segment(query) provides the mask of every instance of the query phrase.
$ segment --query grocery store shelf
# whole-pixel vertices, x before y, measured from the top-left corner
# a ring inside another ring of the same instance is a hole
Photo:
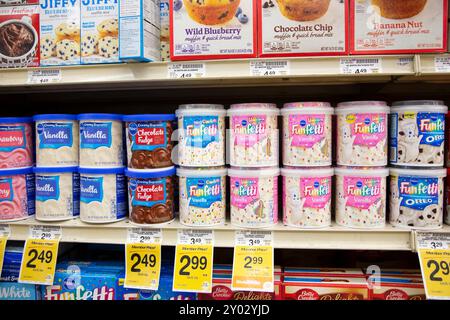
[[[357,250],[396,250],[407,251],[414,250],[413,232],[388,226],[382,229],[371,230],[349,229],[334,225],[329,228],[321,229],[301,230],[284,226],[280,224],[270,229],[274,232],[274,248],[297,249],[334,249]],[[127,229],[133,226],[127,220],[111,224],[99,225],[86,224],[78,220],[54,223],[42,223],[32,219],[16,222],[10,224],[11,232],[10,240],[24,240],[28,237],[29,225],[60,225],[62,229],[62,242],[81,243],[102,243],[121,244],[126,241]],[[227,224],[225,226],[215,227],[215,247],[234,247],[234,231],[240,229]],[[177,230],[185,227],[176,221],[163,225],[163,245],[176,245]],[[442,231],[450,233],[450,227],[446,226]]]

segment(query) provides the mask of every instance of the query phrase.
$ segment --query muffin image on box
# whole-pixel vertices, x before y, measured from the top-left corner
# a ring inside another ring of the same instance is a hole
[[[80,41],[80,28],[78,24],[76,22],[72,21],[67,23],[62,23],[56,27],[55,32],[58,41],[65,40],[71,40],[75,41],[79,43]]]
[[[385,18],[392,19],[403,19],[410,18],[420,13],[424,8],[428,0],[371,0],[372,5],[379,7],[380,11],[380,15]]]
[[[298,21],[310,21],[318,19],[326,14],[328,10],[330,4],[330,0],[277,0],[278,5],[283,16],[291,20]]]
[[[241,0],[183,0],[184,5],[190,17],[195,21],[201,24],[206,25],[213,25],[222,24],[227,22],[231,20],[235,15],[238,9]],[[176,0],[174,2],[174,6],[179,6],[178,1]]]

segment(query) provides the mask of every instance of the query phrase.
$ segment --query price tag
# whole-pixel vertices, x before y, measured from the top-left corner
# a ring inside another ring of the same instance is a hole
[[[274,292],[274,261],[273,234],[269,231],[253,231],[243,230],[241,231],[236,231],[233,263],[232,282],[232,290],[256,291],[265,292]]]
[[[374,74],[381,73],[382,69],[381,58],[341,58],[340,63],[340,74],[353,74],[357,75],[362,74],[362,75],[367,74]]]
[[[1,276],[4,257],[5,251],[8,238],[10,234],[10,229],[8,225],[0,225],[0,274]]]
[[[427,298],[429,299],[450,300],[450,234],[417,232],[417,245],[422,274]]]
[[[173,285],[173,291],[208,293],[212,292],[213,251],[214,241],[214,234],[212,230],[178,230],[178,239],[175,256],[175,263]]]
[[[172,63],[168,65],[168,77],[171,79],[182,79],[201,78],[206,76],[206,67],[204,63]]]
[[[59,242],[62,234],[61,227],[45,226],[31,226],[29,238],[26,240],[21,265],[19,277],[19,282],[24,283],[47,285],[52,285],[54,277],[56,266]]]
[[[441,56],[436,56],[434,59],[435,71],[439,73],[445,73],[450,72],[450,55],[445,55]]]
[[[30,84],[40,84],[57,83],[61,81],[62,77],[62,71],[59,69],[40,69],[36,70],[29,70],[28,73],[28,78],[27,83]]]
[[[253,76],[285,76],[290,75],[290,60],[254,60],[250,62],[250,75]]]
[[[129,228],[126,246],[126,269],[124,287],[128,288],[150,290],[158,290],[161,267],[161,253],[162,233],[160,229]]]

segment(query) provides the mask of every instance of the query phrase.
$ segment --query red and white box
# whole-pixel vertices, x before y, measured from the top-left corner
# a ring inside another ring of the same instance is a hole
[[[39,4],[39,0],[0,0],[0,6],[11,6],[26,5],[30,5]]]
[[[440,52],[445,52],[447,48],[447,14],[448,0],[351,0],[350,5],[350,54],[384,54],[407,53]]]
[[[315,268],[293,267],[284,267],[284,275],[287,277],[331,277],[362,278],[366,278],[366,277],[362,270],[358,268]]]
[[[34,5],[28,6],[0,7],[0,68],[10,68],[33,67],[39,66],[39,6]]]
[[[282,286],[282,299],[285,300],[370,300],[370,290],[366,279],[353,277],[346,278],[342,277],[289,277],[286,274]]]
[[[318,0],[314,1],[306,0],[258,0],[258,57],[284,57],[307,56],[332,56],[348,54],[348,10],[349,4],[348,0]]]
[[[385,277],[392,278],[390,277],[399,278],[420,278],[421,280],[422,276],[421,271],[418,269],[386,269],[382,268],[381,267],[379,276],[381,277]],[[374,276],[376,276],[376,274],[370,274],[367,270],[366,273],[367,277]]]
[[[413,278],[391,277],[381,277],[378,282],[369,280],[371,284],[372,288],[372,300],[426,300],[426,296],[424,286],[421,278]]]
[[[253,58],[257,56],[257,13],[256,0],[239,0],[205,1],[178,0],[170,2],[170,53],[172,61],[214,59],[243,58]]]

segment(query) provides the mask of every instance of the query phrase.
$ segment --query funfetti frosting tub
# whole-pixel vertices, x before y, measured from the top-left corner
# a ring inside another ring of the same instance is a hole
[[[18,168],[31,166],[34,164],[33,147],[33,138],[32,117],[2,117],[0,120],[0,169]]]
[[[444,177],[446,177],[446,169],[424,169],[418,170],[410,169],[390,168],[390,223],[395,226],[399,227],[417,229],[438,229],[442,227],[443,221],[444,191]]]

